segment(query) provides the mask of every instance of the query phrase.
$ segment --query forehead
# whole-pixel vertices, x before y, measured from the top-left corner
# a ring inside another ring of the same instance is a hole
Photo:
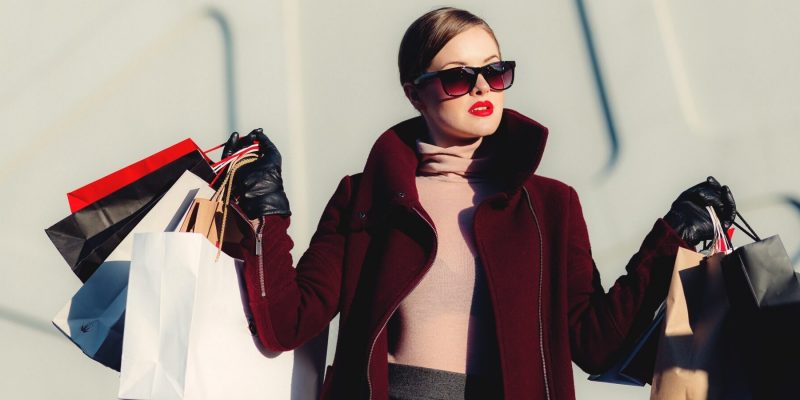
[[[445,45],[436,55],[432,60],[429,70],[437,70],[458,65],[481,66],[489,59],[493,57],[499,58],[499,49],[492,36],[482,26],[474,26],[455,36],[449,41]]]

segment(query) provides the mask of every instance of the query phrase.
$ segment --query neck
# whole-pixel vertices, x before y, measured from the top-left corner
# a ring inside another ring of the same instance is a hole
[[[469,146],[470,148],[466,153],[462,153],[463,158],[473,158],[474,152],[479,146],[483,138],[482,137],[464,138],[451,137],[429,131],[426,142],[442,148],[459,147],[464,147]]]

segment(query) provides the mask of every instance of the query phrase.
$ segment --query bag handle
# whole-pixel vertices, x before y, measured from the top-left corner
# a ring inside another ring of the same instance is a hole
[[[754,230],[738,211],[735,211],[735,216],[739,218],[744,224],[748,228],[745,228],[738,224],[734,218],[733,225],[735,226],[749,237],[755,242],[761,241],[761,239]],[[733,249],[733,246],[728,235],[723,235],[724,238],[728,245],[730,249]],[[707,206],[707,210],[711,209],[708,214],[713,215],[712,220],[712,224],[717,215],[713,211],[713,207]],[[709,245],[705,245],[704,249],[708,249]],[[714,242],[716,245],[716,240]],[[716,226],[715,231],[716,233]]]
[[[734,212],[738,218],[743,222],[748,229],[743,228],[741,225],[737,224],[734,219],[733,224],[737,227],[754,241],[761,241],[761,239],[738,211]]]
[[[223,212],[221,228],[218,237],[218,242],[216,245],[218,249],[216,260],[220,257],[222,244],[224,243],[224,236],[226,228],[227,218],[233,183],[233,178],[238,169],[243,166],[256,161],[259,157],[254,153],[242,153],[235,159],[231,163],[230,167],[225,174],[225,176],[219,188],[209,200],[219,202],[222,197]]]
[[[219,176],[221,171],[231,163],[237,159],[244,154],[255,153],[259,151],[259,147],[258,143],[254,143],[249,146],[243,148],[233,153],[227,157],[223,158],[219,161],[211,164],[211,166],[215,173],[217,173],[217,179]],[[206,150],[202,151],[204,155],[208,156],[208,154],[213,152],[219,149],[224,147],[227,143],[227,142],[218,145]]]
[[[711,206],[706,206],[706,209],[712,222],[714,234],[713,241],[713,249],[711,255],[720,252],[726,254],[730,253],[732,251],[733,247],[730,240],[725,232],[717,215],[713,207]]]
[[[224,168],[236,159],[243,155],[251,153],[255,153],[259,151],[259,145],[256,143],[252,144],[252,145],[245,147],[213,164],[212,163],[212,168],[217,172]],[[208,152],[218,149],[221,146],[218,146]]]

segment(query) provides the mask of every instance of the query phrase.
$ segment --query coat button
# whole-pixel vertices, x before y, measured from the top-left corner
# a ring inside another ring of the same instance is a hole
[[[397,193],[398,197],[403,198],[407,197],[405,192],[399,192]]]
[[[366,218],[366,213],[364,211],[360,211],[358,214],[358,217],[363,220],[364,219]]]

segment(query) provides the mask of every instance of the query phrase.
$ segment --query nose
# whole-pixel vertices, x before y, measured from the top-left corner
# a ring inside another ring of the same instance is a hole
[[[479,96],[488,93],[491,89],[488,83],[480,72],[477,77],[476,83],[471,92],[471,95],[475,96]]]

